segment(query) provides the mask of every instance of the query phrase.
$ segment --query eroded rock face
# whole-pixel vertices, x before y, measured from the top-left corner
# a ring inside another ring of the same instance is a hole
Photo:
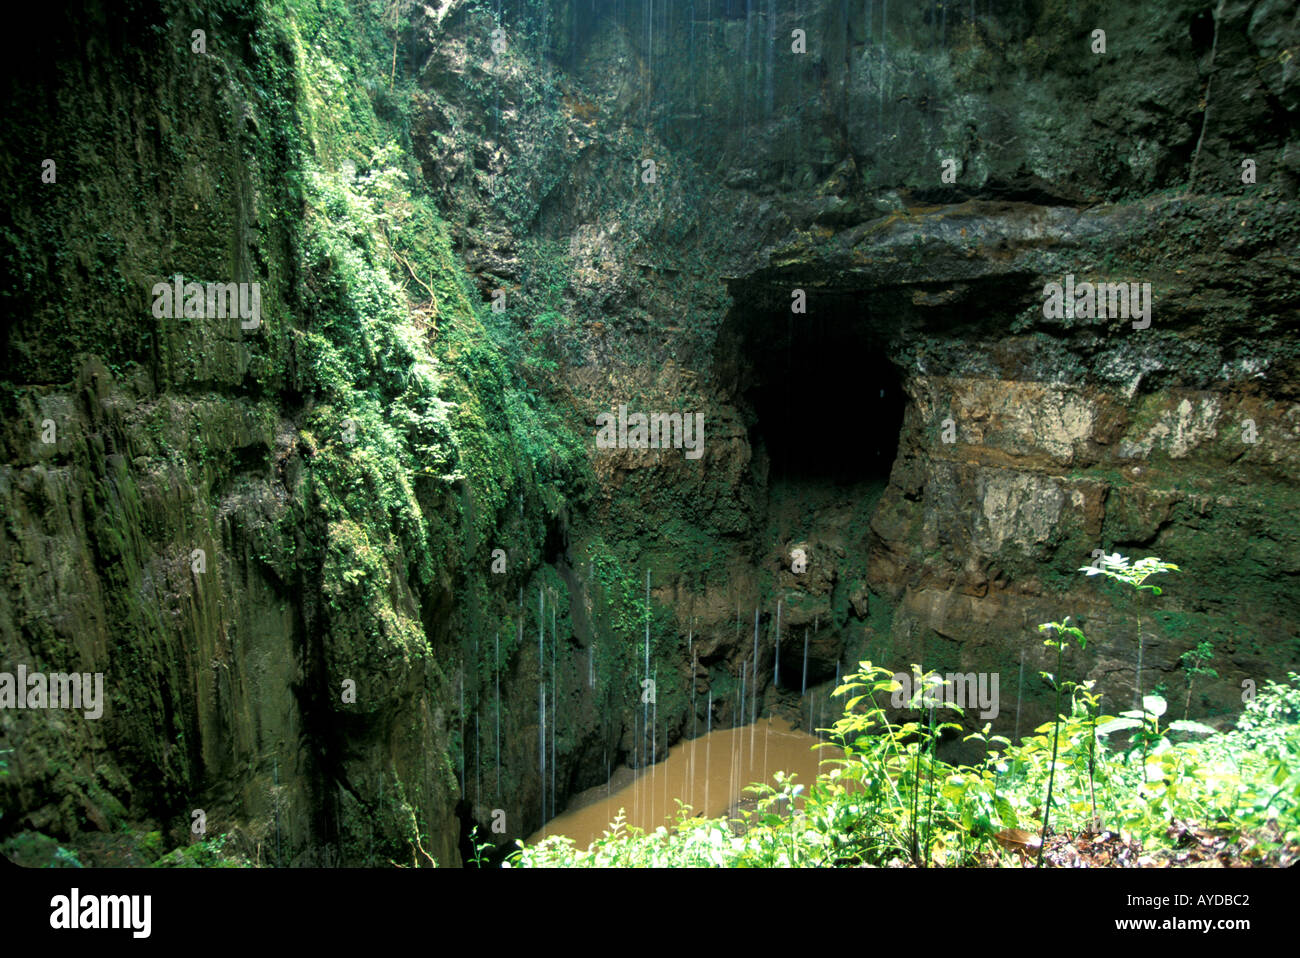
[[[479,82],[497,82],[505,124],[493,128],[499,174],[554,186],[528,203],[536,219],[483,245],[473,224],[461,231],[467,259],[510,279],[534,269],[523,235],[546,235],[566,254],[571,363],[560,371],[581,424],[627,395],[707,411],[710,441],[700,464],[657,453],[597,459],[601,493],[576,539],[634,540],[669,579],[659,594],[709,645],[715,682],[735,678],[751,650],[752,607],[760,605],[763,660],[769,663],[777,600],[799,623],[812,614],[827,665],[859,658],[1018,672],[1023,648],[1033,677],[1042,648],[1035,625],[1075,613],[1093,636],[1084,666],[1120,701],[1131,695],[1137,633],[1132,602],[1075,572],[1097,549],[1163,557],[1184,567],[1144,611],[1146,669],[1176,688],[1178,653],[1207,637],[1224,653],[1223,681],[1204,692],[1203,712],[1231,711],[1242,679],[1295,660],[1295,489],[1294,293],[1295,150],[1295,74],[1284,52],[1297,34],[1295,17],[1274,4],[1241,4],[1207,27],[1198,4],[1127,7],[1097,23],[1053,5],[1002,18],[910,6],[812,4],[802,11],[689,23],[662,9],[647,38],[644,17],[584,19],[559,71],[570,83],[552,136],[534,142],[529,78],[483,63]],[[906,394],[896,457],[883,488],[788,480],[755,391],[779,379],[783,337],[835,329],[829,348],[887,355],[893,378],[850,383],[808,365],[786,384],[794,417],[842,419],[846,451],[877,384]],[[1149,297],[1150,315],[1048,315],[1044,287],[1069,282],[1123,284]],[[456,131],[489,125],[468,109],[467,72],[451,65],[430,82],[431,99],[452,105]],[[484,192],[465,178],[438,179],[478,223],[492,219]],[[695,554],[660,529],[699,528],[721,551],[700,576]],[[792,29],[807,30],[807,58],[787,52]],[[790,549],[808,547],[809,572],[790,572]],[[1244,184],[1242,157],[1251,157],[1268,175]],[[637,181],[644,158],[657,159],[657,183]],[[520,266],[495,267],[504,248],[518,251]],[[1098,25],[1107,30],[1106,54],[1092,52]],[[807,313],[790,312],[794,291],[805,293]],[[954,183],[942,179],[944,158],[956,159]],[[433,167],[444,140],[430,136]],[[431,63],[451,57],[432,44]]]
[[[908,402],[897,459],[873,522],[869,582],[899,606],[887,640],[866,647],[903,663],[928,656],[947,666],[1018,672],[1019,649],[1025,647],[1032,675],[1041,664],[1041,640],[1031,626],[1072,613],[1083,622],[1092,641],[1083,665],[1118,702],[1135,693],[1138,605],[1076,572],[1100,548],[1133,556],[1158,555],[1184,568],[1160,581],[1167,594],[1142,604],[1145,687],[1179,685],[1178,655],[1205,639],[1221,650],[1222,681],[1200,693],[1205,711],[1231,711],[1239,702],[1241,681],[1276,667],[1270,654],[1294,655],[1293,637],[1271,646],[1259,637],[1294,634],[1283,622],[1295,611],[1291,583],[1300,553],[1300,537],[1289,516],[1298,447],[1291,347],[1267,335],[1243,342],[1241,307],[1263,316],[1286,316],[1292,299],[1277,284],[1292,269],[1268,253],[1249,265],[1203,266],[1194,286],[1183,271],[1154,264],[1141,251],[1157,244],[1170,210],[1160,203],[1102,209],[1037,233],[1022,228],[1034,215],[1012,210],[1006,231],[1017,239],[996,258],[972,260],[961,247],[962,231],[998,248],[1003,214],[992,208],[972,223],[969,204],[911,215],[938,282],[908,271],[903,282],[888,278],[886,264],[899,264],[906,240],[858,230],[831,248],[825,273],[809,259],[784,260],[773,270],[791,283],[798,269],[827,279],[822,301],[834,310],[862,282],[860,321],[872,328],[899,368]],[[1076,269],[1085,236],[1111,235],[1125,262],[1096,278],[1154,275],[1151,323],[1125,316],[1062,321],[1043,316],[1045,289]],[[1215,308],[1200,291],[1240,267],[1259,274],[1259,284],[1238,287],[1242,302]],[[1220,199],[1199,204],[1200,216],[1219,216],[1218,241],[1241,221]],[[956,213],[964,227],[952,232],[941,222]],[[1268,555],[1263,565],[1238,560],[1251,553]],[[1155,222],[1133,217],[1143,207]]]
[[[975,596],[988,608],[973,610],[963,639],[1008,647],[1036,643],[1023,627],[1070,611],[1085,620],[1098,658],[1126,662],[1132,683],[1137,631],[1122,621],[1120,609],[1136,615],[1136,606],[1069,574],[1099,547],[1178,561],[1184,572],[1160,580],[1167,594],[1144,605],[1157,627],[1147,626],[1146,666],[1161,673],[1150,681],[1176,681],[1176,656],[1205,637],[1226,653],[1224,683],[1208,693],[1204,707],[1232,708],[1242,680],[1274,666],[1256,636],[1275,634],[1293,599],[1285,583],[1296,573],[1297,531],[1273,510],[1294,493],[1287,473],[1295,467],[1294,402],[1256,403],[1239,388],[1160,391],[1135,404],[1121,392],[1090,391],[1087,397],[1025,383],[916,376],[908,382],[918,410],[875,521],[885,561],[873,567],[875,584],[884,591],[941,590]],[[1242,438],[1247,419],[1276,437],[1270,452]],[[951,445],[940,437],[940,416],[958,423]],[[1237,560],[1259,549],[1269,557],[1263,569]],[[1125,696],[1123,674],[1111,679],[1111,694]],[[934,558],[921,559],[899,543],[914,543]],[[990,393],[1019,400],[988,405]],[[1260,599],[1242,602],[1243,591]]]
[[[149,864],[169,850],[215,840],[250,862],[286,865],[409,862],[418,844],[445,865],[459,862],[458,786],[449,761],[457,649],[449,613],[455,572],[420,565],[441,523],[458,522],[456,497],[417,475],[411,458],[381,454],[373,436],[347,429],[345,399],[385,365],[372,355],[329,356],[331,338],[355,324],[357,289],[390,326],[372,326],[370,342],[412,378],[427,375],[428,349],[391,350],[399,313],[361,245],[340,277],[341,245],[332,259],[306,237],[305,219],[321,230],[320,204],[309,214],[302,187],[317,159],[300,138],[290,24],[252,7],[209,34],[209,54],[190,50],[194,11],[144,4],[119,17],[88,9],[70,29],[44,31],[39,66],[6,79],[14,144],[51,128],[58,177],[44,183],[19,171],[19,150],[5,150],[6,206],[14,217],[4,245],[14,283],[5,285],[0,559],[6,572],[0,608],[0,670],[103,673],[104,714],[92,720],[61,710],[0,712],[0,847],[16,856],[65,844],[87,864]],[[236,317],[162,317],[151,308],[150,289],[176,275],[260,283],[261,325],[250,330]],[[315,372],[367,369],[332,396]],[[390,392],[393,414],[428,413]],[[485,374],[477,385],[490,404],[500,388]],[[256,38],[255,49],[223,43],[228,36]]]

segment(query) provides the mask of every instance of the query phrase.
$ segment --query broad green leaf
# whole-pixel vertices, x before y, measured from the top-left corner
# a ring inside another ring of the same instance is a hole
[[[1143,706],[1146,711],[1151,713],[1158,717],[1162,716],[1167,711],[1167,703],[1165,699],[1156,695],[1143,696]]]
[[[1194,721],[1184,720],[1177,720],[1170,723],[1167,728],[1172,731],[1180,731],[1201,734],[1215,734],[1217,730],[1209,726]]]
[[[1136,719],[1130,718],[1117,718],[1102,724],[1095,729],[1098,736],[1105,736],[1121,730],[1138,728],[1142,728],[1142,722]]]
[[[1010,801],[1003,796],[999,795],[996,802],[997,811],[1002,822],[1005,826],[1015,827],[1018,823],[1018,817]]]

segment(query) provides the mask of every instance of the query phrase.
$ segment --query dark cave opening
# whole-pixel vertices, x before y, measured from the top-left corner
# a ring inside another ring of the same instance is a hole
[[[762,310],[744,324],[738,392],[752,414],[749,429],[752,448],[767,455],[770,482],[831,481],[840,485],[887,481],[896,454],[906,401],[897,370],[887,357],[886,345],[863,305],[848,298],[839,298],[805,314]]]
[[[892,298],[849,289],[802,289],[765,282],[743,281],[731,285],[734,304],[719,334],[714,366],[743,416],[752,453],[752,477],[763,511],[762,540],[755,543],[755,559],[769,568],[774,558],[791,574],[791,549],[797,545],[822,561],[833,554],[850,563],[865,564],[870,548],[870,521],[885,490],[898,453],[908,399],[901,369],[892,362],[905,329],[905,305]],[[764,652],[765,675],[781,693],[800,693],[833,679],[844,658],[848,633],[822,627],[820,635],[805,603],[781,628],[779,681],[770,667],[771,646]],[[783,586],[787,600],[797,591],[798,573]],[[792,312],[792,304],[807,307],[804,312]]]

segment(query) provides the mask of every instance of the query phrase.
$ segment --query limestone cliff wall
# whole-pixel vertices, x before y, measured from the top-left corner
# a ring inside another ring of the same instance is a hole
[[[0,713],[0,850],[38,864],[64,843],[90,862],[146,862],[179,845],[207,861],[189,826],[199,807],[228,854],[276,864],[460,862],[469,828],[505,811],[504,845],[621,761],[645,761],[638,678],[646,630],[658,683],[659,742],[691,733],[690,696],[711,690],[723,725],[760,614],[760,685],[770,707],[809,708],[770,680],[778,602],[785,636],[807,630],[820,722],[835,672],[857,661],[1002,673],[1002,731],[1016,723],[1041,719],[1037,623],[1076,613],[1091,639],[1081,670],[1120,705],[1134,693],[1138,607],[1075,572],[1099,548],[1180,563],[1143,615],[1145,685],[1180,686],[1179,653],[1212,640],[1220,679],[1200,685],[1193,711],[1212,718],[1238,706],[1241,686],[1300,665],[1296,270],[1300,14],[1286,0],[1089,4],[683,3],[504,3],[447,0],[367,12],[348,5],[137,5],[125,14],[88,3],[70,28],[40,30],[31,69],[8,76],[4,215],[1,664],[106,673],[109,705],[101,722],[61,713]],[[705,415],[704,455],[595,449],[595,415],[619,406]],[[155,317],[151,286],[178,273],[197,282],[260,282],[262,325]],[[1044,286],[1066,279],[1150,284],[1151,320],[1046,315]],[[539,691],[551,746],[539,762]]]

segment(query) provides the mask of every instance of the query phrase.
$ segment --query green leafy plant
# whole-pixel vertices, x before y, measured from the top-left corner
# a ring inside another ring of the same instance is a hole
[[[1090,824],[1096,827],[1100,825],[1096,797],[1097,757],[1098,741],[1096,731],[1100,700],[1100,696],[1091,692],[1095,685],[1095,680],[1087,680],[1075,687],[1072,696],[1072,716],[1077,716],[1081,713],[1086,718],[1088,747],[1086,763],[1088,783],[1088,792],[1091,811]]]
[[[1057,649],[1057,669],[1055,674],[1044,672],[1039,673],[1053,686],[1055,693],[1052,750],[1046,796],[1043,808],[1037,863],[1041,868],[1054,785],[1059,743],[1061,694],[1067,689],[1073,690],[1078,683],[1066,682],[1061,678],[1065,652],[1071,638],[1077,641],[1081,650],[1086,649],[1086,637],[1080,629],[1070,624],[1068,615],[1062,622],[1043,623],[1039,627],[1039,631],[1052,633],[1056,638],[1044,639],[1044,646]]]
[[[1144,650],[1140,596],[1142,591],[1148,591],[1157,596],[1162,593],[1161,588],[1145,581],[1153,575],[1173,571],[1181,571],[1177,565],[1165,562],[1155,557],[1147,557],[1130,566],[1128,558],[1117,553],[1100,556],[1093,565],[1082,567],[1078,570],[1089,576],[1102,575],[1131,586],[1137,591],[1139,600],[1137,610],[1138,654],[1135,685],[1135,707],[1142,694],[1141,676]]]
[[[470,837],[473,853],[470,859],[477,868],[482,868],[488,859],[484,854],[485,850],[489,849],[493,847],[493,843],[489,841],[480,842],[478,839],[478,826],[474,825],[471,830]]]
[[[936,808],[935,780],[946,779],[952,768],[935,757],[936,740],[947,730],[962,731],[957,723],[935,721],[936,708],[962,712],[937,693],[942,683],[932,671],[923,673],[918,665],[912,665],[913,693],[905,705],[909,709],[927,708],[927,720],[890,724],[875,695],[901,691],[901,685],[890,671],[864,660],[856,674],[850,675],[834,694],[845,695],[859,691],[846,701],[844,717],[837,721],[831,730],[845,757],[836,761],[843,767],[845,780],[863,789],[870,803],[871,817],[881,847],[904,849],[914,864],[930,863],[934,840],[936,816],[948,820],[953,811],[946,803]],[[924,810],[920,802],[923,787],[926,795]],[[947,798],[940,789],[939,798]]]
[[[733,818],[700,819],[681,803],[675,824],[648,832],[628,827],[621,812],[609,830],[583,851],[562,835],[522,848],[507,861],[507,867],[770,867],[892,865],[949,865],[1027,862],[1034,848],[1044,848],[1047,827],[1066,836],[1074,826],[1098,835],[1102,818],[1113,836],[1070,845],[1117,848],[1177,863],[1190,833],[1246,861],[1281,865],[1300,852],[1300,676],[1292,675],[1289,684],[1270,683],[1250,702],[1236,729],[1221,733],[1187,720],[1162,724],[1168,704],[1154,695],[1121,716],[1101,715],[1093,683],[1063,678],[1070,646],[1084,647],[1085,637],[1068,619],[1041,626],[1057,656],[1056,673],[1044,673],[1056,691],[1057,716],[1017,743],[991,733],[990,725],[966,738],[985,745],[983,760],[972,766],[952,766],[938,759],[934,744],[941,729],[934,687],[926,682],[901,707],[934,711],[913,722],[889,722],[881,696],[901,690],[892,672],[864,660],[836,691],[847,698],[842,716],[830,731],[842,750],[806,788],[779,771],[769,783],[750,786],[758,806]],[[1107,744],[1120,732],[1131,733],[1127,746],[1115,751]],[[1195,741],[1171,742],[1173,733],[1198,733]],[[1036,835],[1019,829],[1029,819],[1039,826]],[[1075,789],[1077,801],[1060,800]],[[1020,853],[1009,862],[1003,849]]]
[[[1289,685],[1268,680],[1259,692],[1249,697],[1237,724],[1249,748],[1266,747],[1277,743],[1277,731],[1282,728],[1300,726],[1300,675],[1294,672],[1288,672]]]
[[[1124,711],[1119,718],[1110,719],[1097,729],[1097,735],[1104,737],[1121,730],[1132,730],[1130,744],[1126,754],[1126,759],[1131,757],[1138,749],[1142,751],[1144,768],[1150,758],[1161,754],[1171,747],[1165,732],[1176,731],[1211,735],[1215,730],[1211,727],[1195,722],[1184,720],[1172,722],[1162,731],[1159,720],[1167,710],[1167,701],[1156,695],[1143,696],[1142,709]]]
[[[1194,680],[1199,676],[1204,676],[1208,678],[1217,678],[1218,674],[1215,669],[1208,667],[1208,663],[1213,657],[1214,652],[1212,644],[1206,640],[1198,644],[1195,648],[1182,653],[1180,660],[1186,676],[1186,695],[1184,715],[1185,719],[1189,717],[1191,699]]]

